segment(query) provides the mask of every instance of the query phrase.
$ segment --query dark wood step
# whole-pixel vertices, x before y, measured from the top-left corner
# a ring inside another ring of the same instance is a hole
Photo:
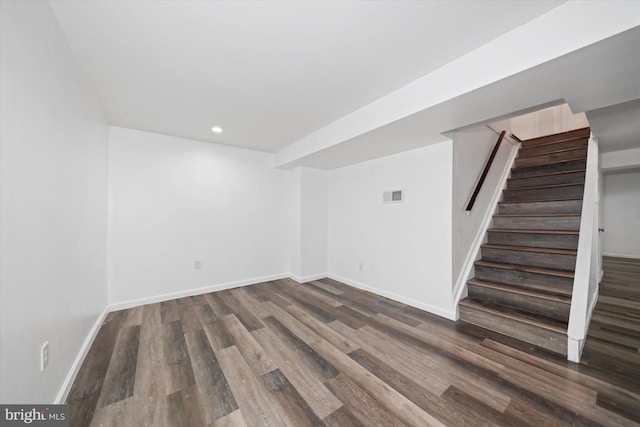
[[[512,168],[511,173],[511,178],[518,178],[534,176],[551,173],[582,169],[582,170],[586,169],[586,158],[575,159],[561,160],[544,164],[533,166]]]
[[[469,297],[475,300],[516,309],[523,312],[546,317],[566,323],[568,322],[570,308],[571,298],[535,290],[528,289],[492,282],[484,281],[476,279],[472,279],[467,282],[468,286]]]
[[[558,230],[579,230],[580,224],[580,214],[562,214],[506,215],[498,214],[493,216],[493,228],[516,229]]]
[[[503,192],[503,202],[513,201],[557,199],[576,198],[582,198],[584,193],[584,184],[557,184],[544,186],[517,188],[515,189],[505,189]]]
[[[488,230],[488,244],[540,247],[568,249],[577,250],[579,231],[549,230],[504,229],[493,228]]]
[[[566,356],[567,337],[566,332],[566,325],[556,321],[538,316],[527,315],[511,309],[490,304],[484,304],[469,298],[459,301],[460,320],[500,333],[505,334],[512,337]]]
[[[468,297],[460,302],[459,309],[461,320],[558,353],[565,355],[567,342],[566,329],[568,321],[576,260],[584,185],[589,128],[531,139],[523,142],[514,164],[491,228],[487,232],[487,242],[481,246],[481,259],[474,264],[475,277],[467,281]]]
[[[569,171],[565,171],[519,178],[510,178],[507,182],[507,189],[515,189],[529,187],[536,187],[549,185],[570,184],[584,184],[585,176],[585,170],[573,170]]]
[[[640,259],[632,258],[627,258],[608,256],[603,256],[603,263],[616,267],[616,269],[621,268],[627,271],[636,273],[640,273]]]
[[[528,139],[522,141],[522,148],[528,148],[540,145],[549,144],[576,139],[589,138],[591,132],[589,127],[585,127],[587,128],[583,128],[565,132],[554,134],[546,135],[534,138]]]
[[[570,271],[575,271],[576,255],[576,250],[521,246],[500,245],[492,244],[482,244],[481,249],[482,259],[488,261],[512,264],[532,266]]]
[[[582,198],[574,198],[570,199],[545,200],[531,201],[500,202],[498,205],[498,214],[503,215],[524,215],[547,214],[581,214],[582,206]]]
[[[562,150],[580,148],[587,147],[588,143],[588,138],[578,139],[564,140],[559,142],[555,142],[531,147],[527,148],[520,148],[518,154],[518,158],[528,157],[541,154]]]
[[[586,159],[587,152],[587,148],[580,148],[578,149],[564,150],[556,152],[541,154],[536,156],[521,158],[516,158],[514,164],[515,168],[537,166],[555,162],[563,161],[563,162]]]
[[[573,272],[552,269],[493,262],[482,260],[477,260],[474,265],[476,279],[518,286],[528,289],[545,291],[544,292],[567,296],[571,296],[573,285]]]
[[[587,144],[583,144],[583,146],[562,148],[559,144],[552,144],[554,145],[544,146],[546,150],[542,152],[525,155],[520,150],[518,153],[517,159],[524,159],[535,158],[548,155],[580,150],[587,150]]]

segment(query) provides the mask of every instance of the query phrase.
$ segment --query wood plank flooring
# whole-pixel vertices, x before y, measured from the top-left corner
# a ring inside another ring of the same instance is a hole
[[[640,389],[640,259],[630,259],[603,257],[604,276],[600,284],[598,301],[593,314],[582,360],[582,364],[589,366],[598,378],[606,378],[619,384],[636,394],[636,399],[617,399],[608,392],[598,394],[598,405],[625,414],[639,422],[640,403],[637,399]]]
[[[300,285],[287,279],[133,308],[109,314],[80,370],[68,397],[72,426],[413,426],[640,425],[640,302],[637,275],[627,272],[619,274],[634,278],[636,286],[618,285],[611,275],[612,291],[605,285],[594,319],[594,329],[586,344],[583,365],[572,364],[560,356],[472,325],[452,322],[405,305],[326,279]]]

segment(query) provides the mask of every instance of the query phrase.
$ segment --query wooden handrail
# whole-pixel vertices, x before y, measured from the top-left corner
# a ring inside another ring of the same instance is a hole
[[[466,211],[470,211],[474,204],[487,175],[496,155],[498,150],[505,135],[506,131],[503,130],[500,135],[486,164],[469,202],[466,208]]]
[[[512,134],[514,133],[510,134],[510,138],[514,139],[515,140],[520,143],[523,142],[521,139],[514,134]]]

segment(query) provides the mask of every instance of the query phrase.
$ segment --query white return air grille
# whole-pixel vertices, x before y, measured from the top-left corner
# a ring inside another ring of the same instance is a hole
[[[404,190],[400,189],[401,190],[396,190],[384,191],[383,194],[383,203],[402,203],[404,200]]]

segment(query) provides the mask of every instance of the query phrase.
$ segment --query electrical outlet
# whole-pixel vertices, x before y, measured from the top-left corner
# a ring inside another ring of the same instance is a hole
[[[364,262],[360,262],[359,265],[359,271],[364,271]]]
[[[196,270],[200,270],[201,268],[201,262],[202,261],[198,260],[196,261],[195,261],[194,265],[194,269]]]
[[[49,361],[49,343],[47,340],[42,346],[41,348],[40,369],[41,372],[44,372],[48,365]]]

